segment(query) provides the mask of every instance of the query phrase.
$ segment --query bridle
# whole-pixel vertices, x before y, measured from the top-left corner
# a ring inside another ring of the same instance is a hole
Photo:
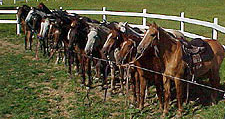
[[[145,46],[147,47],[143,47],[139,50],[141,50],[139,57],[138,58],[136,54],[135,59],[135,61],[139,60],[141,58],[145,51],[148,47],[149,46],[154,48],[155,53],[156,57],[159,57],[159,51],[157,45],[153,44],[155,40],[156,41],[158,41],[160,39],[159,35],[160,37],[159,30],[157,33],[153,34],[151,34],[151,37],[153,37],[151,42],[150,43]],[[143,40],[139,43],[142,44]],[[146,37],[145,35],[143,39]],[[149,31],[148,29],[147,34]]]

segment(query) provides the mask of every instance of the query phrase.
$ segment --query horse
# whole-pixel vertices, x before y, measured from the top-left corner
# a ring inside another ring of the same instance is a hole
[[[26,30],[27,30],[27,31],[25,35],[25,49],[27,49],[27,42],[30,41],[30,50],[32,50],[32,39],[33,33],[37,34],[39,32],[41,24],[41,20],[47,16],[47,14],[49,14],[52,12],[42,3],[41,2],[38,6],[38,8],[33,7],[29,12],[25,20],[25,21],[27,25],[28,26]],[[40,44],[38,40],[36,48],[35,58],[38,59],[38,48]],[[47,46],[42,46],[46,43],[44,43],[43,39],[39,39],[43,42],[41,46],[45,47],[43,48],[45,51],[46,47]]]
[[[126,36],[127,37],[134,39],[141,39],[141,37],[142,35],[138,33],[132,28],[125,23],[119,22],[121,23],[115,24],[107,38],[107,39],[102,49],[103,54],[106,56],[113,52],[114,56],[108,57],[111,59],[109,60],[115,61],[117,54],[116,56],[118,49],[119,51],[120,46],[125,40]],[[111,74],[112,77],[111,82],[111,89],[109,90],[113,91],[114,89],[114,82],[115,78],[114,74],[115,66],[114,66],[115,64],[114,63],[112,69]],[[123,84],[122,78],[123,80],[124,76],[123,74],[124,70],[123,68],[119,66],[120,77],[121,79],[120,81],[121,85],[121,91],[125,90],[124,89]],[[137,27],[136,30],[140,31]],[[124,30],[127,29],[126,31]]]
[[[158,58],[159,57],[160,58],[164,68],[165,68],[162,73],[164,73],[163,79],[163,83],[165,92],[164,97],[164,106],[163,115],[161,116],[165,117],[168,114],[169,110],[170,95],[170,90],[171,86],[170,81],[172,80],[175,82],[176,94],[178,109],[178,110],[177,116],[181,118],[183,109],[182,104],[182,100],[183,96],[182,91],[183,86],[182,81],[177,79],[177,78],[185,78],[184,77],[185,69],[187,68],[187,64],[183,61],[182,56],[183,56],[182,49],[182,44],[180,40],[175,39],[172,37],[164,30],[155,23],[151,24],[148,24],[149,28],[140,44],[138,45],[137,50],[136,59],[140,58],[147,48],[154,48],[154,52],[156,52]],[[213,57],[210,61],[204,62],[202,62],[202,67],[196,72],[194,72],[195,77],[205,76],[208,77],[211,84],[213,88],[218,88],[220,84],[220,80],[219,73],[220,66],[224,58],[225,54],[225,52],[222,46],[218,41],[209,39],[203,40],[208,43],[211,47],[213,52]],[[211,95],[212,102],[216,102],[217,93],[213,92]],[[172,78],[164,75],[169,75],[176,78]]]
[[[21,27],[23,31],[25,35],[26,33],[26,26],[25,19],[29,12],[31,8],[29,6],[25,5],[23,5],[23,6],[18,8],[17,12],[18,22],[21,26]]]
[[[92,83],[91,74],[91,65],[90,60],[86,55],[84,50],[87,42],[87,38],[89,30],[89,26],[84,18],[83,20],[82,17],[77,17],[79,18],[73,18],[71,24],[71,26],[69,30],[67,38],[68,38],[69,42],[68,50],[69,64],[69,72],[72,77],[72,71],[71,69],[74,57],[74,55],[77,56],[78,59],[81,64],[82,77],[82,81],[81,83],[82,87],[84,85],[88,87],[91,87]],[[85,77],[86,65],[87,63],[87,67],[88,81],[87,86],[85,83]],[[76,68],[80,69],[78,67]],[[78,66],[78,64],[76,65]]]
[[[153,49],[149,48],[148,50],[149,51],[144,53],[144,56],[137,60],[133,60],[135,59],[136,49],[142,39],[142,37],[138,38],[133,37],[129,38],[127,37],[125,41],[120,45],[119,51],[117,54],[116,63],[119,65],[124,65],[129,63],[130,62],[136,66],[154,70],[156,71],[160,71],[163,69],[160,62],[160,59],[155,57],[149,57],[149,53],[150,54],[155,56],[156,55]],[[132,67],[130,72],[133,89],[133,101],[131,102],[135,103],[137,100],[138,106],[141,110],[144,106],[145,92],[145,88],[146,84],[148,88],[148,83],[145,82],[151,82],[153,81],[156,86],[157,95],[159,99],[160,105],[160,110],[161,110],[163,105],[162,96],[163,92],[162,87],[162,77],[159,75],[154,74],[150,73],[138,68]],[[184,36],[181,32],[173,30],[168,30],[170,31],[167,31],[170,35],[178,39],[184,38]],[[129,32],[129,30],[131,30],[127,24],[124,24],[122,28],[124,32]],[[141,88],[141,93],[140,90],[140,86]],[[141,87],[140,85],[139,83],[141,83]]]
[[[107,27],[101,24],[91,23],[88,22],[89,26],[89,30],[87,43],[84,50],[85,50],[85,53],[89,56],[97,58],[105,58],[102,55],[101,50],[103,46],[110,31],[111,30]],[[103,61],[95,59],[93,59],[93,64],[95,64],[96,68],[97,77],[95,78],[96,80],[100,78],[101,76],[101,72],[103,75],[103,85],[102,85],[103,87],[105,83],[106,85],[106,75],[105,70],[107,63]]]
[[[60,56],[59,58],[60,53],[62,56],[62,52],[64,52],[64,56],[63,61],[65,64],[65,66],[67,66],[69,62],[68,59],[69,55],[68,50],[69,52],[69,39],[68,34],[71,26],[72,20],[73,19],[80,17],[79,15],[75,14],[69,14],[65,11],[57,10],[53,12],[54,19],[49,26],[48,39],[50,39],[52,41],[51,48],[50,56],[48,61],[50,61],[56,52],[58,52],[57,60],[56,60],[55,64],[57,64],[59,60]],[[77,55],[73,54],[75,55],[74,58],[77,65],[77,69],[79,73],[79,62],[77,56]],[[71,75],[71,66],[69,63],[69,71],[68,71]]]

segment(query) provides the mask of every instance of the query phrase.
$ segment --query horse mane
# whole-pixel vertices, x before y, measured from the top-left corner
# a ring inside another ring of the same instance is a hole
[[[100,24],[92,23],[87,22],[89,26],[90,31],[91,29],[95,29],[101,31],[103,31],[109,33],[110,31],[110,29]]]
[[[90,18],[83,16],[80,18],[82,19],[86,22],[95,23],[100,24],[100,22],[94,19],[90,19]]]
[[[158,27],[158,31],[160,31],[164,33],[164,35],[174,43],[176,44],[177,43],[177,39],[175,38],[166,31],[161,27]]]

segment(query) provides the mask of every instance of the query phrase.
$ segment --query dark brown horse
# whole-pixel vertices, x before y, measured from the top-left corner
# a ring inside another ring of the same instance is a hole
[[[171,86],[170,82],[172,79],[175,83],[176,91],[177,102],[178,108],[178,112],[177,116],[181,117],[183,108],[182,107],[182,100],[183,96],[182,87],[182,83],[181,81],[177,79],[178,78],[184,78],[184,74],[185,70],[187,67],[186,63],[183,61],[182,56],[182,46],[181,42],[173,38],[164,30],[160,27],[159,27],[154,23],[149,25],[149,29],[146,33],[142,41],[139,45],[137,49],[137,57],[141,57],[141,53],[142,54],[149,48],[154,48],[154,52],[158,52],[158,57],[160,58],[162,63],[165,68],[163,72],[164,74],[169,75],[173,77],[177,77],[177,78],[173,78],[165,76],[163,76],[163,82],[165,93],[165,98],[163,116],[167,116],[166,115],[169,111],[170,92]],[[196,72],[193,74],[197,77],[204,76],[208,77],[212,87],[218,88],[220,84],[219,69],[225,55],[225,54],[224,50],[222,46],[218,41],[214,40],[203,40],[206,42],[210,45],[214,53],[213,56],[214,56],[212,60],[205,62],[202,63],[202,67]],[[218,93],[214,92],[211,95],[212,100],[215,101],[217,94]],[[156,57],[154,56],[149,56],[152,57]]]
[[[33,41],[32,37],[34,33],[35,34],[39,33],[42,19],[46,17],[48,15],[46,14],[51,14],[51,11],[42,3],[40,3],[37,8],[33,7],[29,12],[25,20],[26,24],[27,28],[26,26],[26,31],[27,31],[25,35],[25,49],[27,49],[27,44],[29,40],[29,44],[30,48],[28,49],[32,50],[32,39]],[[36,54],[35,58],[38,59],[38,49],[40,45],[39,39],[37,42],[36,50]],[[43,47],[43,45],[41,45],[42,49],[44,49],[47,47]],[[41,38],[40,41],[42,40]],[[43,40],[42,43],[43,44]]]
[[[88,75],[88,82],[87,86],[90,87],[92,83],[91,74],[91,65],[90,60],[86,55],[85,51],[84,50],[87,42],[87,38],[89,30],[89,26],[86,21],[86,20],[81,17],[76,17],[78,18],[73,18],[72,21],[70,29],[68,33],[69,45],[68,49],[69,63],[69,72],[72,77],[72,69],[71,69],[74,57],[74,55],[78,57],[77,58],[81,64],[82,78],[82,85],[85,85],[85,78],[86,80],[85,73],[86,70]],[[87,66],[87,70],[86,69],[86,65]]]
[[[25,35],[26,33],[26,25],[25,20],[31,8],[29,6],[25,5],[24,4],[21,8],[20,6],[17,12],[18,21],[21,26],[24,33]]]

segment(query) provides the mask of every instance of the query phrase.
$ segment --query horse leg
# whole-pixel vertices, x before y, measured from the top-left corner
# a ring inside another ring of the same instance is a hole
[[[164,97],[165,95],[164,100],[165,100],[164,103],[164,108],[163,115],[161,116],[166,117],[167,113],[168,115],[169,109],[169,104],[171,95],[170,88],[171,86],[170,81],[171,79],[164,76],[163,77],[163,83],[165,91],[164,92]]]
[[[182,87],[182,82],[178,80],[175,79],[176,94],[178,109],[178,111],[176,116],[180,118],[182,115],[183,108],[182,105],[183,101],[182,103],[182,92],[183,94]],[[179,77],[179,75],[175,76],[178,77]]]
[[[86,62],[87,61],[88,68],[87,66],[88,81],[88,85],[86,86],[91,87],[92,83],[91,69],[91,59],[87,58]]]
[[[72,53],[74,52],[70,50],[68,50],[68,61],[69,65],[68,74],[69,72],[71,79],[72,77],[72,68],[73,58],[72,54],[73,55]]]
[[[134,71],[135,72],[131,72],[131,87],[133,95],[132,96],[132,105],[133,103],[136,108],[136,105],[137,100],[136,89],[136,81],[138,78],[138,72]]]
[[[35,54],[35,59],[38,60],[39,59],[38,56],[38,49],[40,45],[40,43],[38,39],[37,42]]]
[[[123,76],[124,72],[124,69],[121,67],[119,67],[120,79],[120,83],[121,87],[120,92],[123,92],[124,91],[124,87],[123,83],[124,75]]]
[[[101,61],[97,61],[96,68],[96,73],[95,80],[99,80],[97,79],[101,78]],[[102,72],[104,73],[104,71]],[[103,74],[103,75],[104,75],[105,74]]]
[[[82,58],[81,59],[82,61],[81,62],[82,76],[82,85],[80,86],[84,86],[85,84],[85,60],[83,56],[81,56]]]
[[[145,91],[146,91],[146,80],[141,74],[139,79],[140,81],[140,98],[139,109],[141,109],[141,111],[144,107]]]
[[[159,110],[162,111],[163,109],[163,99],[162,101],[163,91],[162,82],[158,79],[162,78],[160,76],[155,74],[154,79],[155,77],[155,83],[157,94],[159,101],[160,105],[159,103]]]
[[[78,54],[76,53],[74,53],[74,58],[76,66],[77,74],[77,75],[81,73],[80,71],[79,64],[80,63],[79,58],[81,59],[83,58],[78,57]]]
[[[110,90],[112,93],[115,88],[115,66],[113,65],[109,66],[111,67],[111,79],[112,77],[111,82],[111,86]]]
[[[139,71],[137,77],[135,80],[136,87],[135,85],[136,89],[136,93],[137,101],[137,105],[139,108],[140,100],[140,75],[141,75]]]
[[[33,34],[30,30],[29,33],[30,34],[29,37],[29,45],[31,51],[32,49],[32,45],[33,37],[32,39]]]
[[[59,64],[60,55],[60,51],[58,51],[56,55],[57,55],[56,58],[55,65],[58,64]]]
[[[26,33],[24,39],[25,46],[25,50],[27,50],[27,44],[29,36],[28,38],[29,34],[30,35],[29,31],[27,32]]]
[[[217,88],[218,88],[220,84],[219,69],[214,69],[209,72],[211,72],[210,75],[209,80],[212,87]],[[211,93],[212,105],[215,105],[216,104],[216,100],[218,96],[218,95],[217,91],[212,91]]]

